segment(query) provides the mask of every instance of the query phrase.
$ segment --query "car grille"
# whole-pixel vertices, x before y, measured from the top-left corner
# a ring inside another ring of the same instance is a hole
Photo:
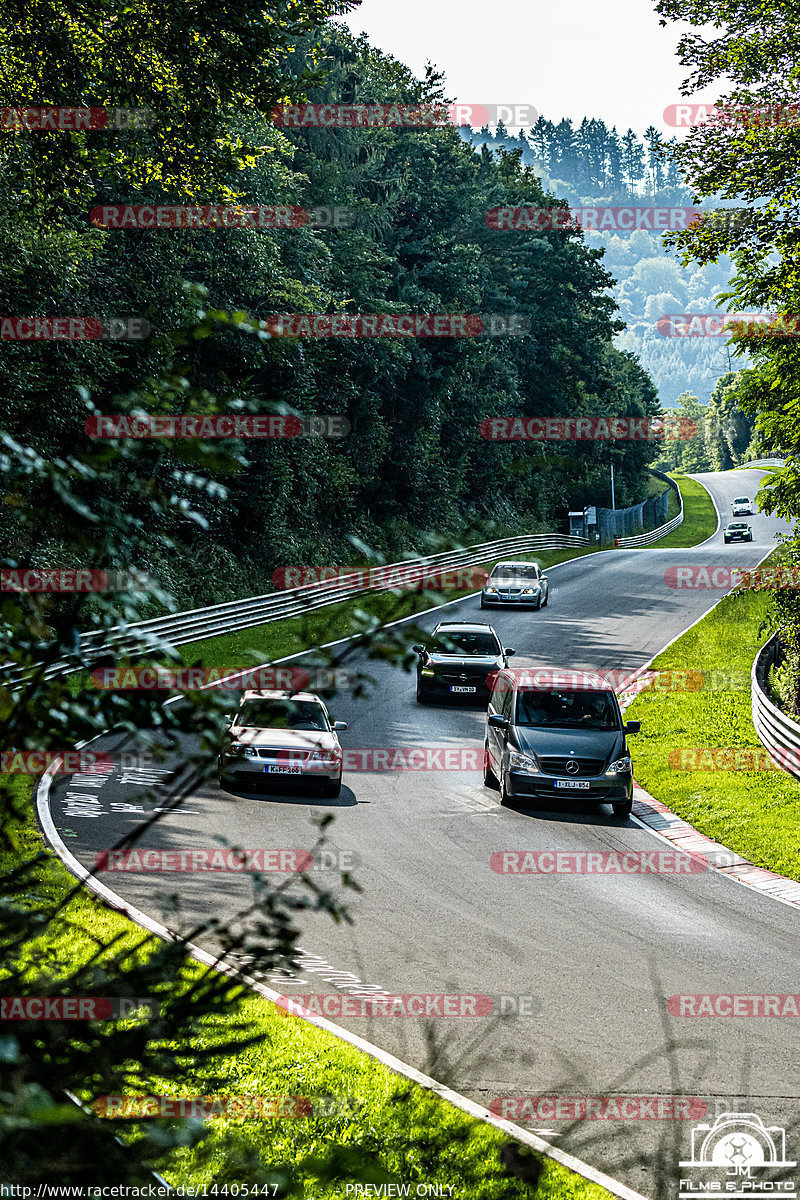
[[[497,668],[483,667],[479,672],[473,671],[465,671],[441,673],[437,670],[435,678],[447,684],[476,686],[474,685],[488,687],[488,677],[491,671],[496,672]]]
[[[595,759],[563,757],[540,757],[539,761],[544,772],[551,775],[562,776],[568,778],[593,777],[601,774],[605,765],[603,759]],[[573,761],[578,763],[579,771],[568,771],[566,764]]]
[[[291,748],[282,748],[264,747],[262,748],[257,748],[257,754],[259,758],[269,760],[275,760],[285,765],[295,765],[304,763],[307,759],[309,755],[309,751],[305,750],[300,750],[295,747]]]

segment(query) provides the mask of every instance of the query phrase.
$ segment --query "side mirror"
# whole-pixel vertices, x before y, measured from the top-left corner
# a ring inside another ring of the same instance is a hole
[[[487,723],[489,727],[501,729],[505,729],[507,726],[507,720],[500,714],[489,714]]]
[[[337,732],[343,731],[347,730],[348,726],[347,722],[339,721],[335,721],[333,724],[333,730]]]
[[[516,650],[513,648],[505,648],[503,652],[506,656],[512,656],[516,654]]]
[[[411,647],[414,652],[421,654],[424,652],[424,646],[416,644]]]
[[[624,725],[624,731],[631,734],[640,732],[641,726],[641,722],[637,720],[629,721]]]

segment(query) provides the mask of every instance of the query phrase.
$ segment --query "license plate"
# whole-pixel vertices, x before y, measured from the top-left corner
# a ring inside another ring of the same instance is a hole
[[[301,774],[303,769],[299,766],[278,766],[274,765],[265,767],[265,773],[286,774]]]
[[[566,780],[558,780],[554,783],[556,788],[561,788],[587,790],[590,788],[590,781]]]
[[[450,691],[454,693],[475,693],[477,690],[477,688],[473,686],[451,686]]]

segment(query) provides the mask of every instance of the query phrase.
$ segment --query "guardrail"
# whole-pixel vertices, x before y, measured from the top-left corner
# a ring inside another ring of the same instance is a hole
[[[625,537],[615,538],[615,546],[619,548],[634,548],[646,546],[665,536],[683,523],[685,516],[682,494],[676,482],[661,472],[653,470],[652,473],[665,480],[673,491],[677,494],[679,503],[679,511],[677,515],[663,525],[647,533]]]
[[[800,725],[780,710],[769,698],[766,692],[766,683],[770,667],[775,663],[778,649],[778,635],[774,634],[763,646],[756,657],[751,672],[751,707],[753,723],[759,738],[778,767],[800,780]]]
[[[164,641],[177,646],[295,616],[338,603],[354,595],[392,591],[392,585],[363,583],[361,573],[334,580],[243,599],[106,629],[94,630],[78,636],[78,656],[89,660],[163,649]],[[543,533],[510,538],[396,563],[379,565],[375,568],[381,575],[424,569],[432,574],[455,570],[510,556],[554,549],[577,548],[591,545],[589,539],[578,535]],[[681,498],[681,512],[669,522],[648,534],[617,540],[620,546],[645,545],[665,535],[683,521],[683,507]],[[76,669],[76,662],[50,664],[43,674],[47,680]],[[9,663],[0,667],[8,684],[17,685],[26,677]]]
[[[78,647],[79,655],[88,659],[161,649],[166,641],[176,646],[302,614],[338,603],[354,595],[392,591],[392,584],[364,582],[362,573],[336,579],[147,620],[80,634]],[[431,576],[511,556],[545,550],[584,547],[590,544],[589,539],[576,535],[535,534],[510,538],[396,563],[376,565],[374,569],[379,576],[426,570]],[[75,663],[58,662],[48,667],[44,674],[49,679],[76,668]],[[22,681],[23,676],[9,671],[6,679],[11,685]]]
[[[751,460],[737,465],[736,469],[741,469],[753,467],[780,466],[784,465],[785,459],[781,457],[773,457]]]

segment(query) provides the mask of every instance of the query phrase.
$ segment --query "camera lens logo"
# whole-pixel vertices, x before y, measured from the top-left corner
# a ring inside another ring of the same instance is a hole
[[[768,1180],[763,1176],[798,1164],[786,1159],[785,1130],[778,1126],[766,1126],[756,1113],[720,1113],[713,1125],[702,1123],[693,1128],[691,1136],[691,1159],[680,1161],[681,1168],[691,1168],[699,1173],[696,1178],[681,1178],[679,1195],[683,1200],[709,1191],[716,1171],[721,1184],[718,1189],[731,1196],[747,1196],[755,1189],[778,1190],[782,1196],[796,1199],[797,1194],[793,1181],[785,1180],[776,1188],[777,1178]]]

